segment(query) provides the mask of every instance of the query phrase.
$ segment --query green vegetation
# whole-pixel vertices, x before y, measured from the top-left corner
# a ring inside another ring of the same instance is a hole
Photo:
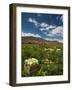
[[[63,45],[54,45],[56,46],[52,45],[45,45],[31,44],[23,44],[22,47],[22,77],[33,76],[46,76],[51,75],[49,76],[54,75],[62,75],[63,73]]]

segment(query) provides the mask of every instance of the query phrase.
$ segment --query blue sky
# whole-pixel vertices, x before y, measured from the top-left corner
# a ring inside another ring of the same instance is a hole
[[[30,36],[42,38],[46,40],[56,41],[63,42],[63,15],[61,14],[51,14],[37,13],[26,13],[22,12],[21,15],[21,23],[22,37],[26,36]]]

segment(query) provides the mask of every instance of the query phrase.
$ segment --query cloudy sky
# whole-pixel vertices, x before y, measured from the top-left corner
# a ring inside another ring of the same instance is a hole
[[[22,37],[25,36],[29,36],[38,37],[42,38],[46,40],[56,41],[63,42],[63,15],[59,14],[49,14],[35,13],[26,13],[22,12],[21,15],[21,25],[22,33]]]

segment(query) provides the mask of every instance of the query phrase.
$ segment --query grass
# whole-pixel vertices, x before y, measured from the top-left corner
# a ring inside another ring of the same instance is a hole
[[[21,71],[22,77],[33,76],[47,76],[51,75],[49,76],[54,75],[62,75],[63,73],[63,46],[61,45],[54,45],[56,46],[50,45],[45,45],[31,44],[23,44],[22,47],[22,73]],[[34,65],[34,63],[31,65],[25,63],[25,60],[27,60],[31,59],[34,58],[38,60],[38,61],[37,65],[36,62]]]

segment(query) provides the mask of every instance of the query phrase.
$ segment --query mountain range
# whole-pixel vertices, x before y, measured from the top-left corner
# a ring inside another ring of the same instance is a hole
[[[22,43],[23,44],[29,44],[27,43],[32,44],[41,44],[54,45],[62,45],[62,43],[55,41],[49,41],[41,38],[29,36],[25,36],[27,37],[21,37]]]

